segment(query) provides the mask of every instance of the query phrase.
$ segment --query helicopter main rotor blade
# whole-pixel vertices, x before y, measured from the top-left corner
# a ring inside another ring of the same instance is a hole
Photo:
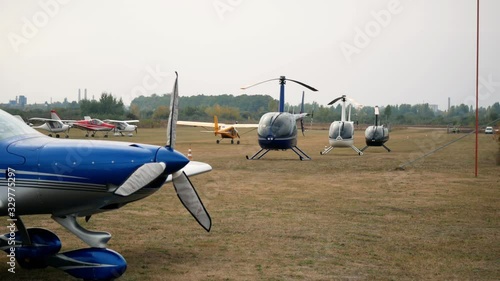
[[[302,82],[291,79],[284,79],[286,80],[294,82],[307,88],[312,91],[318,91],[318,90]]]
[[[344,98],[347,96],[344,95],[342,96],[337,98],[333,100],[329,103],[328,104],[328,105],[332,105],[333,104],[339,100]]]
[[[260,84],[275,80],[279,80],[281,78],[274,78],[272,79],[271,79],[263,81],[250,85],[245,86],[240,88],[240,89],[244,90],[249,88],[252,87],[253,87]]]

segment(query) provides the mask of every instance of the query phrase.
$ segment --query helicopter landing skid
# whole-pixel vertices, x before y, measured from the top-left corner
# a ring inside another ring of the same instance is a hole
[[[299,157],[299,158],[301,161],[306,160],[311,160],[311,158],[304,152],[299,148],[296,146],[292,147],[291,146],[291,150],[296,153]]]
[[[256,153],[253,156],[249,157],[248,155],[246,156],[247,160],[258,160],[260,159],[272,149],[266,149],[262,148]],[[304,152],[299,148],[296,146],[289,148],[300,157],[299,158],[301,161],[306,160],[311,160],[311,158]]]
[[[264,156],[266,154],[271,150],[269,149],[262,149],[264,148],[261,149],[256,153],[252,156],[250,157],[249,158],[247,154],[246,158],[248,160],[257,160]]]
[[[333,148],[333,146],[326,146],[324,150],[320,152],[320,155],[324,155],[330,152]],[[356,146],[352,145],[350,147],[361,156],[362,154],[363,156],[363,150],[367,148],[366,147],[360,150],[356,147]]]
[[[384,144],[380,145],[385,148],[388,152],[391,152],[391,149],[389,148]],[[369,147],[368,145],[366,146],[360,150],[362,151],[362,152]]]

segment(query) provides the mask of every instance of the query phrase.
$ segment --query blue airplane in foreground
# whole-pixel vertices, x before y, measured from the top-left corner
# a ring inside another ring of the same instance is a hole
[[[77,217],[85,217],[88,221],[92,215],[121,208],[127,204],[144,198],[156,192],[167,181],[172,181],[178,196],[182,203],[205,230],[210,231],[211,219],[188,177],[210,171],[212,167],[207,163],[189,161],[185,156],[174,149],[178,108],[178,85],[176,76],[171,102],[171,110],[167,131],[167,146],[158,146],[134,143],[82,140],[56,139],[43,135],[4,111],[0,110],[0,171],[2,175],[0,182],[0,216],[8,216],[8,233],[0,237],[0,250],[7,252],[9,271],[14,273],[16,262],[23,268],[43,268],[50,266],[64,271],[74,277],[86,280],[112,280],[119,277],[126,271],[127,263],[119,253],[105,247],[111,236],[108,232],[96,232],[85,229],[77,221]],[[60,253],[61,241],[52,231],[40,228],[26,228],[22,220],[23,215],[47,214],[90,247]]]

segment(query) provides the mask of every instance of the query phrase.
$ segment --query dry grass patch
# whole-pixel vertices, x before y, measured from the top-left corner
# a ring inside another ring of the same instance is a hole
[[[195,128],[179,128],[176,148],[185,154],[190,147],[195,160],[210,163],[214,168],[213,172],[191,178],[213,219],[213,227],[210,233],[204,232],[183,208],[170,184],[166,184],[157,194],[116,211],[94,216],[87,225],[90,229],[110,231],[113,235],[109,247],[121,253],[128,260],[129,268],[121,280],[454,280],[500,280],[499,207],[500,168],[495,165],[493,153],[498,147],[488,136],[480,135],[479,178],[474,178],[474,137],[470,136],[397,172],[394,168],[458,137],[440,130],[420,129],[394,130],[387,145],[394,151],[387,153],[383,148],[371,147],[360,157],[350,149],[336,149],[321,157],[319,153],[328,142],[327,131],[310,131],[299,137],[299,147],[312,157],[313,161],[301,161],[291,152],[270,151],[261,161],[247,161],[244,155],[251,155],[259,149],[254,133],[245,135],[240,145],[225,143],[215,144],[216,138]],[[48,227],[61,237],[65,250],[85,246],[46,216],[26,217],[27,225]],[[71,280],[63,273],[50,269],[30,271],[20,269],[13,280]],[[138,135],[131,138],[110,138],[163,145],[165,137],[162,129],[141,129]],[[3,261],[0,270],[0,280],[11,280],[6,265]],[[356,146],[364,147],[363,131],[356,131]]]

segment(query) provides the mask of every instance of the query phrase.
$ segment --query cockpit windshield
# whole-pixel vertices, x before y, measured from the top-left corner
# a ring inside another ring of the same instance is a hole
[[[0,109],[0,140],[15,136],[31,134],[42,134],[37,131],[26,124],[17,118],[6,112]]]
[[[98,119],[91,119],[89,123],[93,125],[102,125],[103,123],[104,122]]]
[[[259,121],[258,134],[265,137],[270,135],[276,137],[287,137],[293,135],[296,131],[296,123],[295,119],[292,115],[288,113],[271,112],[263,115]]]

